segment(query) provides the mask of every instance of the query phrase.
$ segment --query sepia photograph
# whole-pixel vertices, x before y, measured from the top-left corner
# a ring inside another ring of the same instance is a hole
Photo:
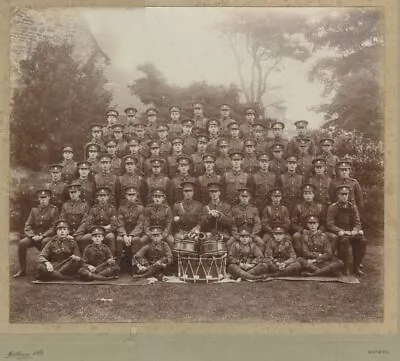
[[[384,321],[384,285],[385,119],[383,86],[384,15],[381,8],[351,7],[173,7],[120,8],[106,7],[13,7],[10,17],[10,100],[9,261],[9,320],[10,324],[45,323],[209,322],[340,323],[379,323]]]

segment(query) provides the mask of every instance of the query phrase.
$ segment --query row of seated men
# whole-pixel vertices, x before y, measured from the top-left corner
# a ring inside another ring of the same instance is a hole
[[[246,231],[251,243],[251,248],[264,250],[274,243],[277,226],[289,242],[296,257],[304,257],[304,239],[310,231],[309,219],[312,215],[317,221],[319,226],[318,231],[328,243],[324,242],[316,235],[309,238],[317,248],[322,244],[330,249],[331,257],[339,257],[342,263],[334,263],[346,274],[350,274],[350,258],[349,248],[351,244],[353,257],[353,273],[362,274],[361,263],[365,254],[366,242],[364,238],[357,206],[349,201],[350,188],[344,184],[337,187],[337,201],[328,206],[326,216],[322,205],[314,202],[315,187],[309,183],[302,187],[303,202],[296,205],[291,218],[288,208],[282,204],[282,190],[273,188],[269,193],[270,204],[265,207],[261,221],[256,207],[250,203],[251,193],[247,187],[238,190],[239,203],[233,206],[221,200],[221,183],[208,183],[210,202],[205,205],[194,199],[196,184],[190,181],[182,182],[183,200],[175,203],[171,209],[165,201],[166,195],[162,189],[156,189],[151,192],[152,202],[145,207],[138,202],[138,189],[134,187],[125,188],[125,200],[117,211],[114,205],[109,202],[110,189],[106,187],[98,187],[96,195],[97,203],[83,214],[77,223],[76,212],[67,212],[64,206],[60,215],[57,208],[50,204],[51,191],[47,189],[38,190],[39,206],[32,209],[25,226],[25,237],[19,242],[18,249],[20,269],[15,276],[23,276],[26,272],[26,252],[29,247],[43,248],[41,256],[42,263],[50,262],[46,255],[49,248],[53,249],[56,259],[60,261],[61,254],[74,251],[74,260],[78,261],[76,251],[83,255],[93,241],[93,227],[103,229],[104,241],[114,258],[111,266],[119,266],[123,253],[137,266],[137,257],[147,250],[152,249],[154,227],[162,229],[161,237],[164,242],[162,248],[172,250],[176,242],[185,238],[190,232],[218,233],[225,241],[231,259],[235,253],[233,245],[241,243],[241,234]],[[64,204],[77,209],[88,204],[80,198],[80,185],[76,183],[69,186],[71,200]],[[61,243],[57,226],[60,216],[68,226],[67,238],[75,245],[65,248]],[[42,265],[41,272],[50,273],[55,267]],[[278,253],[284,249],[287,242],[278,247]],[[52,239],[56,228],[58,234]],[[231,261],[230,270],[235,269]],[[146,272],[139,276],[150,274]]]

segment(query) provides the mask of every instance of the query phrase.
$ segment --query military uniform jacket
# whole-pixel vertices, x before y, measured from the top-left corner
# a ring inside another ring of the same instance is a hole
[[[235,120],[229,116],[229,117],[224,118],[220,117],[219,120],[221,125],[220,130],[221,128],[221,135],[226,136],[229,134],[229,129],[228,125]]]
[[[153,121],[155,122],[148,123],[146,128],[146,132],[149,138],[154,140],[158,139],[158,129],[159,125],[160,125],[158,121]]]
[[[127,143],[126,141],[122,139],[123,140],[117,141],[117,148],[116,153],[117,157],[121,159],[125,154],[126,156],[127,148]]]
[[[179,154],[171,154],[167,159],[167,171],[166,175],[168,175],[171,179],[175,177],[178,173],[178,165],[177,161],[178,157],[184,156],[183,155],[183,153]]]
[[[112,173],[118,176],[119,175],[121,174],[121,162],[122,164],[121,158],[119,158],[116,154],[111,160],[111,173]]]
[[[207,204],[210,202],[210,198],[209,193],[207,186],[210,183],[219,183],[221,178],[221,176],[215,173],[209,174],[205,173],[197,178],[197,182],[199,186],[199,198],[202,204]]]
[[[332,189],[333,199],[335,202],[337,199],[336,187],[341,185],[345,185],[349,187],[350,188],[348,201],[356,205],[359,210],[364,208],[363,196],[361,188],[359,183],[356,179],[352,178],[345,179],[336,178],[332,180],[332,186],[331,184]]]
[[[288,149],[289,139],[284,136],[280,137],[274,137],[269,139],[269,145],[268,149],[274,144],[279,144],[283,146],[283,158],[286,158],[288,154]]]
[[[97,245],[93,243],[90,243],[85,249],[83,253],[83,260],[85,265],[91,265],[96,267],[103,264],[108,260],[112,258],[113,258],[112,252],[108,246],[104,244],[99,244]]]
[[[241,152],[243,149],[244,143],[243,139],[239,138],[240,137],[236,138],[231,137],[228,139],[229,145],[229,150],[232,151],[237,151]]]
[[[233,220],[232,218],[231,207],[229,204],[221,202],[217,204],[210,202],[208,205],[204,206],[202,211],[201,218],[201,230],[205,232],[217,231],[215,232],[221,231],[229,233],[231,229]],[[222,215],[218,220],[210,215],[209,214],[209,210],[216,210],[221,212]]]
[[[141,153],[137,152],[138,153],[133,153],[127,152],[127,155],[130,155],[135,157],[139,160],[138,161],[136,165],[137,172],[141,175],[144,175],[144,165],[145,159]]]
[[[240,228],[245,228],[249,231],[251,235],[258,235],[261,230],[261,222],[257,208],[255,206],[248,204],[250,205],[245,206],[241,204],[236,204],[232,209],[232,215],[233,221],[232,230],[232,234],[235,238],[239,236],[238,232]]]
[[[224,197],[229,204],[234,204],[237,199],[237,190],[243,188],[250,188],[251,190],[250,178],[249,174],[241,170],[239,171],[232,171],[226,172],[221,178],[221,183],[224,194]]]
[[[144,232],[149,236],[151,235],[150,226],[156,225],[160,225],[164,227],[163,236],[166,237],[171,233],[172,217],[172,213],[170,208],[168,205],[164,204],[157,205],[153,203],[148,205],[145,209],[143,213],[144,223]]]
[[[61,211],[60,218],[67,220],[70,226],[70,234],[74,234],[76,232],[85,216],[90,208],[87,202],[83,200],[79,200],[75,202],[75,201],[70,200],[63,204]]]
[[[321,153],[316,157],[325,159],[327,166],[327,172],[330,177],[333,178],[336,176],[336,165],[339,161],[339,158],[335,155],[331,153]]]
[[[145,182],[142,176],[135,174],[124,173],[123,175],[119,177],[118,181],[119,181],[120,188],[119,199],[119,204],[121,204],[125,196],[125,189],[129,187],[135,187],[139,192],[139,199],[142,203],[146,200],[147,196],[147,187]]]
[[[91,144],[97,144],[100,148],[100,153],[106,152],[106,148],[104,144],[104,140],[102,139],[99,140],[92,138],[90,141],[85,144],[84,148],[84,152],[85,156],[87,156],[86,151],[88,145]]]
[[[85,200],[88,204],[90,206],[92,206],[94,202],[95,196],[95,192],[96,186],[94,180],[90,178],[85,179],[79,178],[74,181],[81,185],[81,199]]]
[[[144,229],[144,220],[142,216],[144,211],[144,207],[137,203],[130,203],[126,202],[118,208],[117,216],[118,222],[117,230],[120,235],[139,236],[143,233]]]
[[[151,163],[154,158],[155,157],[150,157],[144,161],[143,169],[144,171],[144,176],[146,177],[150,177],[152,174],[152,165]],[[162,166],[161,167],[161,174],[167,176],[169,175],[168,168],[168,163],[167,159],[162,158],[163,162]]]
[[[226,156],[220,155],[216,160],[216,172],[222,175],[232,170],[232,163],[228,155]]]
[[[71,159],[72,160],[65,160],[61,163],[63,166],[62,171],[62,175],[63,179],[66,183],[70,183],[76,175],[77,173],[77,162]]]
[[[90,173],[93,175],[100,173],[101,173],[102,169],[101,171],[100,161],[99,163],[98,159],[91,159],[87,158],[86,160],[90,163]]]
[[[76,232],[79,235],[85,232],[89,232],[92,226],[106,226],[111,225],[111,230],[106,232],[114,232],[117,227],[117,212],[115,206],[107,203],[103,205],[101,204],[96,204],[90,208],[86,215],[82,221],[80,226]]]
[[[286,172],[287,168],[286,162],[283,158],[279,159],[275,158],[271,158],[269,166],[269,169],[270,171],[278,176]]]
[[[299,149],[299,145],[300,139],[305,138],[307,138],[307,135],[301,137],[297,135],[296,135],[288,142],[288,146],[287,149],[288,155],[293,155],[297,156],[300,152]],[[313,156],[315,155],[316,148],[313,140],[310,137],[311,142],[307,153]]]
[[[180,120],[176,121],[172,121],[171,119],[171,121],[167,123],[169,127],[169,139],[171,140],[175,137],[181,136],[182,132],[182,124]]]
[[[205,169],[202,157],[203,157],[203,153],[196,152],[191,156],[193,163],[193,175],[195,176],[199,176],[205,173]]]
[[[56,266],[68,258],[73,255],[80,256],[79,247],[75,240],[67,238],[62,239],[57,236],[56,235],[53,239],[48,242],[41,252],[39,256],[39,262],[42,263],[49,262]]]
[[[145,134],[143,138],[136,137],[140,146],[140,148],[139,152],[142,156],[142,157],[146,159],[147,158],[150,156],[150,150],[149,152],[148,142],[149,140],[147,136]]]
[[[172,150],[172,143],[167,139],[163,140],[159,139],[160,149],[160,156],[164,158],[167,158],[170,154]]]
[[[332,254],[333,256],[331,245],[327,236],[325,233],[319,230],[315,233],[311,233],[309,230],[305,230],[302,237],[302,243],[303,257],[308,259],[312,259],[316,258],[320,254],[322,254],[323,259],[327,261],[332,259]]]
[[[320,222],[320,227],[323,228],[325,223],[325,218],[326,216],[324,207],[319,203],[313,201],[309,203],[303,201],[295,206],[293,210],[291,219],[292,223],[292,229],[297,232],[301,232],[307,228],[307,218],[311,215],[315,215],[319,217]]]
[[[250,242],[247,246],[240,243],[240,241],[235,241],[231,246],[229,250],[228,255],[227,264],[236,264],[245,263],[256,264],[261,262],[264,258],[263,254],[261,250],[254,242]]]
[[[116,175],[111,172],[107,173],[102,173],[96,174],[94,178],[95,184],[95,189],[101,187],[107,187],[111,189],[110,198],[111,202],[115,202],[116,195],[120,193],[120,186],[117,175]]]
[[[308,179],[307,183],[311,184],[315,186],[315,200],[324,205],[328,205],[331,204],[334,196],[332,185],[332,178],[331,178],[327,175],[314,175]]]
[[[359,213],[357,206],[350,202],[346,202],[342,203],[337,202],[332,204],[328,207],[327,214],[327,226],[328,230],[337,234],[342,230],[346,231],[357,230],[361,230],[361,223]]]
[[[215,154],[218,150],[218,142],[220,138],[217,134],[217,136],[211,136],[210,134],[209,142],[207,146],[207,153]]]
[[[246,122],[241,124],[240,126],[240,130],[241,134],[244,139],[248,139],[252,138],[253,134],[253,128],[252,124],[251,124],[246,121]]]
[[[252,137],[252,138],[255,142],[255,150],[256,154],[264,153],[269,151],[269,149],[267,149],[267,145],[264,137]]]
[[[183,153],[188,155],[192,154],[196,152],[197,144],[197,140],[191,135],[186,135],[182,134],[182,136],[184,140],[183,149]]]
[[[176,230],[177,231],[181,230],[185,231],[189,231],[200,224],[200,219],[203,206],[200,202],[194,200],[188,201],[185,200],[177,202],[173,206],[172,211],[173,217],[177,216],[181,217],[179,221],[174,223]]]
[[[53,205],[49,205],[46,207],[36,207],[32,208],[29,215],[24,228],[24,232],[27,237],[32,237],[35,235],[42,235],[43,237],[47,237],[55,233],[53,227],[56,221],[58,220],[59,212],[57,207]]]
[[[291,259],[296,259],[296,254],[293,248],[290,236],[285,235],[284,239],[279,243],[273,238],[268,241],[265,247],[265,257],[270,260],[281,262]]]
[[[134,257],[139,264],[144,265],[151,265],[159,261],[164,264],[168,264],[172,263],[172,252],[167,242],[163,241],[157,243],[153,242],[144,246],[138,251]]]
[[[197,134],[202,133],[206,133],[206,125],[208,120],[209,119],[201,116],[196,116],[193,118],[194,126],[193,124],[193,129],[195,129]]]
[[[194,183],[197,184],[197,178],[194,177],[189,175],[186,176],[178,175],[171,180],[173,192],[173,203],[184,200],[183,199],[183,195],[182,182],[189,181]],[[198,198],[198,191],[195,187],[194,194],[194,198]]]
[[[285,172],[287,173],[282,174],[278,179],[278,183],[283,191],[283,195],[286,200],[300,200],[301,198],[301,187],[303,183],[303,177],[299,174]]]
[[[46,184],[46,188],[50,189],[52,193],[51,200],[50,198],[50,203],[56,206],[60,209],[62,205],[67,199],[67,185],[64,181],[60,181],[58,182],[50,182]]]
[[[157,189],[157,188],[161,189],[166,193],[167,201],[169,204],[173,204],[173,197],[174,193],[173,184],[169,178],[167,176],[163,175],[155,176],[154,174],[146,178],[146,182],[148,195],[147,202],[148,204],[152,202],[151,197],[152,190]]]
[[[298,154],[298,160],[297,173],[298,173],[303,176],[304,179],[308,178],[310,175],[313,168],[313,163],[312,165],[313,157],[313,156],[308,154],[302,155]]]
[[[252,190],[253,198],[256,204],[263,204],[268,196],[270,190],[276,186],[277,181],[277,177],[273,172],[268,172],[258,171],[257,173],[253,174],[252,179],[253,188]]]
[[[273,228],[277,226],[282,226],[287,231],[290,226],[290,218],[289,211],[287,207],[283,205],[276,205],[270,204],[265,207],[263,211],[262,218],[262,229],[268,233],[272,233]]]
[[[256,173],[259,169],[259,161],[258,161],[256,153],[254,153],[249,156],[250,155],[245,154],[242,165],[244,171],[250,174],[250,175]]]

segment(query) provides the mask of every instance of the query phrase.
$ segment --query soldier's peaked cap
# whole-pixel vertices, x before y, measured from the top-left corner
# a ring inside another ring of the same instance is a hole
[[[216,156],[213,154],[204,154],[202,157],[202,158],[204,162],[207,161],[211,161],[215,162],[216,160]]]
[[[208,183],[207,186],[208,191],[220,191],[221,187],[221,184],[220,183],[212,182],[213,183]]]
[[[305,184],[300,188],[302,188],[302,192],[315,192],[316,187],[312,184]]]
[[[104,235],[105,234],[105,230],[104,227],[100,226],[93,226],[91,229],[91,234],[93,235],[100,234]]]
[[[280,234],[285,233],[284,230],[285,229],[281,226],[275,226],[272,231],[272,232],[276,234]]]
[[[129,186],[124,189],[126,195],[127,194],[136,194],[138,193],[138,189],[137,188],[132,186]]]
[[[119,123],[116,123],[111,126],[111,127],[113,131],[118,130],[122,130],[124,129],[124,125]]]
[[[319,217],[316,215],[309,215],[307,218],[307,222],[310,223],[319,223]]]
[[[306,120],[298,120],[294,122],[294,124],[297,128],[302,127],[306,127],[308,125],[308,121]]]
[[[62,148],[62,151],[65,152],[73,152],[73,150],[72,146],[68,145],[64,145]]]
[[[208,128],[211,124],[219,126],[221,126],[221,124],[219,120],[214,118],[210,118],[212,119],[207,120],[206,127]]]
[[[159,234],[163,232],[164,228],[162,225],[153,225],[149,227],[150,230],[152,234]]]
[[[270,157],[268,153],[264,152],[263,152],[259,154],[258,155],[258,160],[264,160],[269,161],[270,159]]]
[[[290,156],[286,158],[286,161],[289,163],[297,163],[297,159],[296,156]]]
[[[124,112],[127,113],[130,111],[133,111],[135,113],[137,112],[137,108],[133,107],[129,107],[125,108]]]
[[[81,189],[81,184],[77,181],[73,181],[71,184],[67,185],[67,188],[70,189]]]
[[[196,185],[194,182],[190,181],[185,181],[181,183],[182,189],[193,189],[197,186]]]
[[[244,157],[242,152],[238,151],[232,151],[230,152],[229,153],[229,157],[231,158],[235,158],[240,157],[242,160],[243,158]]]
[[[270,196],[275,196],[280,195],[281,197],[283,193],[281,189],[279,188],[272,188],[269,193],[270,193]]]
[[[128,163],[136,163],[134,164],[138,163],[138,158],[136,156],[130,155],[125,155],[123,158],[123,160],[125,164]]]
[[[256,112],[253,108],[248,108],[245,110],[245,114],[254,114],[255,116]]]
[[[106,113],[107,116],[111,116],[109,115],[117,117],[119,116],[119,112],[117,110],[113,109],[109,109]]]
[[[314,159],[313,158],[312,164],[315,166],[321,166],[319,165],[325,166],[326,164],[326,160],[323,158],[318,157]]]
[[[82,161],[77,163],[77,167],[80,169],[85,168],[89,168],[91,167],[91,163],[87,161]]]
[[[146,111],[146,114],[149,115],[149,113],[153,113],[158,114],[159,112],[156,108],[152,107],[150,109],[149,107]]]
[[[110,161],[112,160],[112,156],[108,154],[102,154],[99,158],[99,160],[100,162],[104,160]]]
[[[271,125],[271,127],[272,129],[277,128],[278,125],[279,127],[280,128],[284,129],[285,128],[285,124],[283,122],[279,121],[274,121]]]
[[[61,219],[57,221],[55,225],[56,228],[69,228],[69,223],[65,219]]]
[[[52,194],[51,190],[47,188],[41,188],[36,191],[36,194],[39,198],[50,197]]]
[[[175,137],[173,138],[171,143],[174,144],[183,144],[184,142],[183,138],[181,137]]]
[[[163,159],[159,158],[154,158],[150,160],[151,165],[153,166],[158,165],[156,166],[161,166],[163,163]]]
[[[100,145],[96,143],[89,143],[86,145],[86,149],[87,151],[92,150],[93,150],[95,147],[97,151],[100,151]]]
[[[320,145],[333,145],[334,143],[334,139],[330,138],[322,138],[320,141]]]
[[[241,228],[239,231],[239,235],[242,236],[249,236],[250,234],[249,230],[246,228]]]
[[[169,108],[169,112],[175,112],[173,111],[181,112],[181,107],[177,106],[178,105],[174,105]]]
[[[283,148],[282,144],[278,143],[276,143],[272,145],[271,148],[272,151],[283,151],[284,147]]]
[[[63,165],[59,164],[53,164],[49,166],[49,171],[52,172],[61,172],[63,168]]]
[[[152,196],[165,196],[165,194],[164,190],[160,189],[153,189],[151,193]]]
[[[191,158],[189,156],[185,155],[182,155],[178,157],[177,160],[178,163],[185,163],[190,164],[191,162]]]
[[[244,187],[237,190],[237,191],[239,195],[246,195],[250,196],[251,195],[250,190],[249,188]]]
[[[96,189],[96,194],[99,195],[109,195],[111,193],[111,189],[109,187],[105,186],[101,186]]]
[[[350,187],[346,185],[340,185],[336,186],[337,193],[338,192],[347,191],[348,194],[350,190]]]

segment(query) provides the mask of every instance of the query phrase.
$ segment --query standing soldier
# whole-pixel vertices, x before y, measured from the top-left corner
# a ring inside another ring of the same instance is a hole
[[[183,148],[184,140],[180,137],[174,137],[172,140],[172,150],[171,155],[167,157],[167,162],[168,170],[167,174],[171,179],[175,177],[177,175],[178,167],[178,158],[182,157],[183,153]]]
[[[149,154],[148,143],[149,141],[148,136],[146,133],[146,124],[141,121],[138,121],[135,125],[135,137],[137,140],[140,146],[140,150],[139,151],[141,155],[145,158],[148,158]]]
[[[256,173],[252,175],[252,183],[253,187],[252,191],[254,202],[258,210],[261,215],[266,205],[268,196],[271,189],[275,187],[277,183],[277,176],[273,173],[269,171],[269,165],[270,159],[268,153],[260,153],[258,157],[259,165],[259,169]]]
[[[83,161],[78,163],[78,171],[79,177],[72,182],[80,184],[80,195],[81,199],[87,202],[89,206],[92,206],[94,202],[96,185],[95,184],[94,178],[90,176],[90,168],[91,164],[87,161]]]
[[[211,153],[215,153],[217,150],[217,145],[220,138],[221,130],[221,124],[219,120],[215,119],[210,119],[207,121],[207,125],[208,141],[207,152]]]
[[[51,237],[54,233],[54,225],[59,216],[59,212],[56,206],[50,204],[51,192],[49,189],[40,189],[36,192],[39,202],[38,207],[33,207],[30,212],[25,224],[24,231],[25,237],[19,241],[18,248],[19,271],[13,277],[20,277],[26,275],[26,256],[28,248],[35,247],[40,250],[50,241]]]
[[[236,121],[230,116],[230,107],[229,105],[225,103],[226,104],[221,104],[220,109],[220,120],[219,118],[221,130],[221,135],[226,136],[229,134],[228,130],[228,126],[232,121]]]
[[[308,121],[304,120],[299,120],[294,122],[295,128],[296,126],[297,135],[296,135],[289,141],[288,146],[288,154],[291,155],[298,156],[299,152],[300,141],[305,138],[309,138],[307,135],[307,131]],[[308,149],[308,154],[315,156],[315,150],[316,152],[315,146],[310,138],[310,146]]]
[[[169,178],[161,173],[161,168],[163,165],[163,160],[159,158],[155,158],[151,160],[151,174],[145,179],[146,183],[146,187],[148,194],[147,204],[151,203],[152,197],[152,192],[157,189],[160,189],[165,193],[168,204],[173,204],[173,195],[174,193],[173,184]]]
[[[191,162],[191,158],[185,155],[180,155],[177,160],[178,164],[178,170],[177,174],[173,177],[171,181],[173,186],[173,203],[183,200],[183,193],[182,182],[190,182],[197,183],[197,179],[189,174]],[[196,198],[199,195],[195,194]]]
[[[193,121],[190,119],[184,119],[182,122],[182,137],[184,140],[183,149],[183,153],[187,155],[191,155],[192,154],[196,151],[197,145],[197,140],[192,132],[193,128]]]
[[[54,164],[49,167],[49,171],[51,176],[51,181],[44,186],[51,191],[51,198],[50,203],[56,206],[60,211],[62,204],[67,200],[67,184],[62,181],[62,165],[58,164]]]
[[[145,160],[143,165],[144,175],[145,177],[149,177],[151,175],[152,171],[152,160],[155,159],[161,159],[163,164],[162,165],[161,173],[164,175],[168,176],[168,165],[166,157],[162,159],[162,156],[160,152],[160,145],[159,141],[155,141],[153,140],[149,142],[149,144],[150,156]]]
[[[233,121],[233,122],[229,123],[228,127],[229,129],[230,135],[228,139],[229,145],[229,149],[233,151],[239,151],[239,152],[243,151],[244,143],[243,139],[240,136],[240,129],[239,124]]]
[[[62,147],[62,153],[63,161],[61,162],[62,168],[62,179],[65,183],[69,183],[76,177],[77,173],[77,163],[73,158],[74,155],[72,146],[67,145]]]
[[[172,150],[172,145],[168,138],[169,130],[169,126],[165,124],[160,124],[158,128],[158,140],[160,147],[160,153],[161,157],[166,159],[170,154]]]
[[[311,142],[310,138],[303,138],[298,140],[299,145],[297,159],[298,164],[297,171],[297,172],[303,176],[303,179],[307,179],[310,175],[313,167],[313,157],[310,153],[309,155],[309,150],[311,143]]]
[[[133,187],[139,191],[138,202],[143,205],[147,197],[147,193],[145,181],[143,177],[139,173],[136,167],[138,160],[135,156],[127,155],[123,158],[123,174],[118,179],[120,187],[120,192],[117,196],[117,200],[119,205],[121,205],[121,203],[125,197],[125,190],[129,187]]]
[[[253,133],[253,138],[252,138],[255,142],[255,150],[257,154],[259,154],[264,153],[269,151],[269,149],[267,149],[267,144],[265,140],[266,135],[265,134],[265,128],[264,124],[260,123],[254,123],[253,128],[252,135]]]
[[[203,174],[205,170],[204,167],[203,161],[203,157],[206,152],[208,141],[208,136],[203,134],[198,134],[197,137],[197,151],[193,154],[191,156],[193,164],[193,175],[198,177],[199,176]]]
[[[135,107],[128,107],[124,110],[126,117],[126,123],[129,124],[134,124],[136,120],[137,110]]]
[[[280,144],[282,147],[283,152],[283,156],[286,157],[287,155],[287,149],[289,141],[288,140],[284,135],[285,124],[283,122],[279,121],[274,121],[271,125],[271,127],[273,135],[272,143],[275,144]]]
[[[182,124],[180,120],[181,111],[181,107],[174,105],[169,108],[170,119],[167,123],[169,127],[169,137],[170,139],[181,136],[182,130]]]
[[[314,185],[315,189],[315,200],[320,203],[325,207],[329,206],[332,202],[333,197],[332,190],[332,180],[330,176],[326,172],[326,163],[325,159],[321,158],[315,158],[313,161],[314,171],[310,178],[308,179],[307,183]]]
[[[278,183],[279,187],[283,190],[284,200],[285,205],[287,206],[290,212],[292,212],[293,208],[296,204],[300,202],[302,193],[301,188],[304,181],[302,175],[296,173],[297,165],[297,160],[295,156],[290,156],[286,159],[288,171],[278,177]]]
[[[54,280],[66,280],[73,279],[77,273],[83,262],[80,256],[79,248],[75,240],[69,234],[69,226],[67,222],[63,220],[59,220],[55,226],[57,233],[55,237],[50,241],[46,245],[41,252],[38,259],[38,272],[37,276],[39,280],[45,281]]]
[[[158,129],[159,123],[157,119],[158,111],[156,108],[150,108],[146,110],[147,122],[146,132],[149,137],[154,140],[158,139]]]
[[[127,151],[127,155],[133,156],[134,157],[138,160],[136,166],[137,171],[142,175],[144,175],[144,163],[145,159],[141,153],[140,152],[140,144],[136,137],[132,137],[132,138],[128,143]]]
[[[112,128],[111,128],[113,124],[117,123],[119,115],[118,111],[111,109],[106,112],[106,118],[107,124],[102,128],[102,132],[103,140],[106,141],[112,139]]]
[[[240,127],[241,134],[243,138],[244,139],[248,139],[253,138],[253,128],[256,118],[256,114],[255,110],[251,108],[247,108],[245,111],[245,120],[241,126]]]
[[[216,161],[216,172],[221,175],[222,175],[231,170],[232,168],[232,162],[229,156],[230,148],[229,149],[229,144],[227,140],[221,138],[218,143],[219,152]]]
[[[320,144],[321,152],[317,155],[319,156],[316,157],[325,159],[327,166],[327,172],[330,177],[333,178],[336,176],[336,166],[339,161],[338,157],[332,153],[332,149],[334,142],[335,141],[331,138],[324,138],[320,140]]]
[[[127,152],[127,142],[125,141],[123,132],[125,127],[121,124],[117,123],[112,126],[113,139],[115,140],[116,144],[116,156],[120,158],[122,158]]]
[[[197,183],[199,186],[199,199],[202,204],[209,204],[210,200],[208,188],[208,184],[213,183],[220,183],[221,176],[215,172],[215,165],[216,159],[215,155],[211,154],[205,154],[203,157],[203,161],[205,169],[205,172],[197,178]]]
[[[353,262],[353,272],[357,275],[363,275],[364,273],[360,268],[363,259],[366,251],[366,240],[362,228],[358,209],[356,205],[349,201],[350,188],[345,185],[337,186],[337,201],[328,207],[327,216],[327,228],[337,236],[337,246],[340,259],[344,262],[345,275],[350,275],[349,267],[350,263],[349,247],[352,246]]]
[[[230,152],[231,163],[232,165],[232,170],[227,172],[222,176],[221,181],[222,188],[224,192],[224,198],[228,204],[232,206],[237,203],[237,193],[238,189],[245,188],[251,188],[251,184],[250,175],[242,170],[243,153],[237,152]]]
[[[196,135],[202,133],[204,134],[206,131],[206,126],[208,119],[204,117],[204,104],[201,102],[195,102],[192,104],[194,117],[193,119],[194,131],[195,136]]]
[[[234,241],[239,239],[239,230],[245,228],[250,234],[251,239],[260,247],[263,247],[264,244],[262,240],[259,235],[261,228],[261,222],[260,218],[259,213],[256,207],[250,204],[250,189],[246,188],[243,188],[238,190],[239,203],[232,207],[232,217],[233,221],[232,228],[232,236],[227,243],[228,249]]]
[[[94,180],[96,189],[102,187],[106,187],[110,189],[109,200],[110,203],[115,204],[116,202],[116,198],[119,193],[120,186],[118,181],[118,177],[113,173],[111,171],[111,162],[112,158],[109,154],[105,154],[100,157],[100,162],[101,172],[95,175]]]
[[[278,177],[286,171],[287,167],[285,159],[283,157],[283,146],[280,144],[273,144],[271,147],[272,158],[270,162],[270,171],[276,174]]]
[[[107,150],[107,154],[109,154],[111,158],[111,164],[110,169],[112,173],[118,176],[121,174],[121,160],[122,159],[117,156],[117,143],[114,139],[110,139],[105,143]]]
[[[255,141],[251,139],[249,139],[244,142],[244,152],[243,167],[244,171],[250,174],[251,175],[255,174],[259,169],[259,162],[257,158],[257,155],[255,151]]]
[[[126,120],[125,127],[122,129],[124,138],[129,141],[134,135],[135,133],[135,123],[137,122],[136,118],[137,110],[135,107],[129,107],[124,110],[126,116]],[[123,157],[123,154],[119,155]]]
[[[91,138],[89,142],[85,144],[85,150],[87,149],[87,145],[90,143],[93,144],[91,143],[97,144],[100,148],[99,152],[105,152],[106,150],[105,146],[104,145],[104,141],[102,131],[102,126],[99,124],[94,124],[90,126],[91,134]]]
[[[98,173],[101,172],[101,168],[99,162],[100,147],[98,144],[94,143],[88,143],[86,147],[85,154],[85,159],[89,164],[90,170],[90,174],[93,176]]]

